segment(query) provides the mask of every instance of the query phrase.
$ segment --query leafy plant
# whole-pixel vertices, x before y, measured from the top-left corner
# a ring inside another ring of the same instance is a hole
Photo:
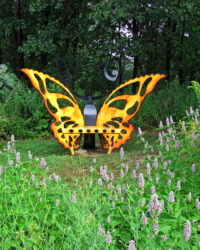
[[[2,197],[0,207],[0,245],[4,247],[29,248],[34,247],[68,249],[75,248],[125,249],[129,248],[136,249],[156,249],[158,245],[163,249],[173,248],[188,249],[196,249],[200,246],[199,227],[199,215],[200,203],[199,199],[200,189],[200,165],[199,142],[200,129],[199,120],[199,109],[195,111],[191,108],[185,119],[176,125],[172,117],[166,119],[166,125],[160,124],[157,146],[153,147],[145,138],[145,133],[139,128],[138,143],[144,144],[144,152],[146,156],[142,162],[134,162],[134,167],[132,173],[122,147],[120,151],[120,158],[116,164],[116,169],[120,170],[118,176],[109,171],[108,165],[98,167],[96,159],[88,169],[89,178],[79,187],[78,179],[70,190],[55,173],[51,174],[44,158],[34,158],[30,150],[27,157],[16,151],[14,136],[12,136],[4,152],[0,152],[1,158],[5,164],[0,169],[0,196]]]
[[[197,81],[192,81],[192,86],[188,86],[188,88],[190,88],[194,89],[195,92],[198,100],[200,104],[200,83],[196,82]]]

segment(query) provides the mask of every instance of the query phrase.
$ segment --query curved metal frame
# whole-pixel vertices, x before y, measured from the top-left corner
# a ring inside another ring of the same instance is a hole
[[[105,93],[96,97],[88,96],[88,97],[80,95],[77,93],[71,88],[70,87],[68,83],[72,78],[72,74],[71,73],[68,65],[63,60],[59,59],[58,59],[56,63],[57,68],[62,82],[75,96],[84,100],[88,100],[88,104],[92,104],[94,99],[95,100],[100,99],[106,96],[116,88],[116,84],[110,89]],[[120,73],[121,69],[121,62],[119,58],[115,57],[108,61],[104,68],[104,74],[107,80],[111,81],[116,82]],[[107,70],[109,65],[114,61],[117,61],[119,66],[119,71],[115,70],[112,71],[112,76],[109,75]],[[69,77],[66,79],[65,80],[64,74],[61,68],[61,65],[65,65],[66,69],[67,67],[69,71]]]

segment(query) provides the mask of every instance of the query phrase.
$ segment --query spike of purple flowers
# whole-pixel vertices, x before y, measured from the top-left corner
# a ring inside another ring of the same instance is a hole
[[[120,157],[123,161],[124,157],[124,151],[122,146],[120,149]]]
[[[145,183],[143,174],[141,173],[139,173],[139,187],[143,188]]]
[[[44,158],[42,158],[40,164],[41,167],[44,168],[45,168],[45,167],[47,164]]]
[[[191,225],[190,221],[186,221],[184,233],[183,236],[184,234],[184,241],[188,241],[191,235]]]
[[[20,160],[20,153],[18,151],[16,154],[16,161],[19,162]]]
[[[113,241],[112,240],[111,234],[108,230],[107,232],[107,236],[106,243],[109,244]]]
[[[134,240],[130,240],[129,243],[128,250],[136,250],[135,240],[134,242]]]
[[[121,169],[120,172],[120,178],[123,178],[125,175],[123,171],[123,169]]]
[[[169,198],[169,202],[171,203],[175,202],[174,192],[172,191],[170,191]]]

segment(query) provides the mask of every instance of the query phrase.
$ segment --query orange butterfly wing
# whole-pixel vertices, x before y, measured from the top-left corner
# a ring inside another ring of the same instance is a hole
[[[81,111],[74,97],[70,91],[60,82],[54,78],[40,72],[30,69],[21,69],[21,71],[25,73],[30,79],[33,85],[39,92],[42,96],[46,107],[50,114],[55,118],[55,122],[51,123],[51,128],[54,134],[54,136],[59,142],[59,143],[63,144],[65,148],[69,148],[74,156],[74,148],[78,148],[81,137],[81,135],[77,133],[75,134],[65,133],[66,129],[72,129],[76,127],[80,127],[84,126],[84,119]],[[51,82],[56,84],[60,86],[61,88],[65,90],[68,96],[60,93],[52,93],[48,91],[46,79],[50,80]],[[66,106],[62,108],[59,105],[58,100],[61,99],[70,102],[70,106]],[[55,113],[50,110],[50,104],[56,111]],[[42,90],[38,80],[36,76],[41,80],[42,86]]]
[[[151,92],[159,80],[165,77],[165,75],[156,74],[154,75],[148,75],[130,80],[123,84],[117,87],[108,97],[104,103],[98,115],[96,124],[101,127],[108,128],[113,128],[113,129],[117,128],[121,129],[121,133],[116,135],[117,134],[107,134],[105,132],[101,138],[102,145],[103,143],[104,148],[108,147],[109,149],[108,153],[112,153],[111,152],[113,148],[119,148],[123,144],[130,138],[131,134],[134,129],[132,125],[128,122],[138,111],[142,102],[148,93],[149,94]],[[139,87],[138,92],[134,95],[121,95],[116,97],[112,97],[118,90],[137,82],[139,82]],[[111,106],[115,102],[119,101],[122,100],[126,101],[125,108],[121,109]],[[145,81],[151,79],[146,88],[145,94],[142,97],[140,94]],[[136,104],[137,106],[133,114],[128,114],[127,111],[135,106]]]

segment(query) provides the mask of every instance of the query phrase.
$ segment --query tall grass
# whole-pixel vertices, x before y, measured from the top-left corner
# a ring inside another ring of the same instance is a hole
[[[45,159],[33,158],[30,150],[28,154],[29,160],[18,152],[16,152],[14,136],[12,136],[5,149],[0,155],[0,157],[7,157],[7,164],[1,166],[0,175],[0,246],[4,249],[31,249],[144,249],[198,249],[200,245],[200,203],[199,199],[200,193],[200,135],[199,110],[193,111],[191,107],[185,119],[176,125],[171,117],[166,119],[166,127],[161,121],[156,147],[152,147],[145,139],[145,134],[139,128],[138,143],[143,143],[146,156],[142,163],[135,162],[132,172],[126,161],[126,152],[121,148],[119,158],[115,168],[119,170],[118,175],[112,173],[107,165],[102,166],[94,160],[88,168],[89,177],[82,186],[77,179],[72,190],[56,173],[50,174]]]

